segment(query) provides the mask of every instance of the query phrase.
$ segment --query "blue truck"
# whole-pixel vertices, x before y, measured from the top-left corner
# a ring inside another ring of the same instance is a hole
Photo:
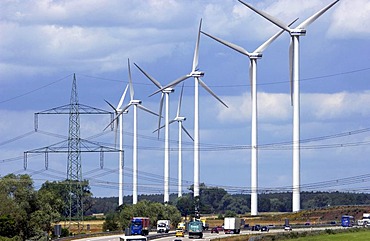
[[[352,227],[354,223],[354,217],[352,216],[347,215],[343,215],[341,219],[341,223],[342,227]]]
[[[195,220],[190,222],[189,223],[188,228],[189,238],[202,238],[203,236],[203,222],[202,222],[199,220]]]
[[[130,234],[133,235],[147,235],[149,234],[150,226],[150,219],[147,217],[134,217],[131,219],[130,230]]]

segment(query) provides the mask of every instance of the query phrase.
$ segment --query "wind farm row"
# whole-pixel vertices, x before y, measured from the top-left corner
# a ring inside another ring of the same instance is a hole
[[[370,32],[364,26],[370,19],[367,0],[333,0],[319,1],[270,0],[138,1],[123,0],[112,3],[84,3],[68,0],[33,6],[28,2],[5,2],[0,27],[5,37],[0,46],[0,86],[0,130],[1,142],[0,177],[9,174],[30,174],[37,189],[49,181],[64,181],[74,177],[69,167],[76,162],[77,177],[87,179],[94,197],[118,197],[118,204],[139,202],[149,194],[155,194],[160,202],[173,202],[175,196],[195,196],[194,201],[201,200],[208,187],[225,189],[228,194],[247,195],[245,210],[254,215],[263,210],[265,203],[261,194],[289,192],[289,210],[296,212],[306,205],[301,197],[306,192],[334,191],[353,192],[368,192],[367,168],[369,148],[368,128],[370,92],[368,83],[369,71]],[[74,145],[81,144],[81,160],[71,161],[67,152],[70,136],[75,136]],[[68,115],[78,113],[66,105],[72,98],[88,105],[79,104],[80,124]],[[77,76],[78,95],[71,95],[70,84],[72,77],[75,83]],[[359,177],[356,181],[347,183],[339,181]],[[91,15],[92,11],[100,12],[99,19]],[[79,126],[80,134],[70,135]]]
[[[132,81],[130,66],[130,60],[128,63],[130,98],[129,104],[122,108],[122,103],[125,97],[127,86],[116,109],[110,104],[116,110],[116,115],[115,120],[117,120],[116,128],[120,127],[120,148],[122,148],[122,116],[132,105],[134,110],[133,167],[133,204],[137,204],[137,172],[138,168],[137,161],[137,107],[159,117],[157,133],[159,138],[160,129],[165,128],[164,151],[164,202],[169,202],[169,124],[175,121],[179,121],[179,153],[178,162],[179,168],[178,172],[179,188],[178,192],[181,196],[181,184],[180,182],[182,174],[181,153],[181,133],[183,129],[189,137],[190,135],[182,125],[182,121],[186,118],[180,116],[181,101],[183,88],[181,92],[176,118],[170,122],[169,119],[169,96],[177,85],[189,78],[194,78],[194,138],[192,138],[194,145],[194,197],[199,197],[199,185],[200,177],[199,164],[200,160],[199,149],[199,98],[198,89],[200,85],[223,105],[228,107],[201,79],[205,74],[198,69],[200,39],[200,35],[203,34],[240,53],[246,56],[250,59],[249,72],[250,77],[252,107],[251,122],[251,215],[258,215],[258,209],[257,197],[258,189],[258,129],[257,125],[258,121],[257,104],[257,60],[261,58],[264,50],[285,31],[289,33],[291,37],[291,44],[289,49],[290,67],[289,67],[291,86],[291,101],[293,108],[293,173],[293,200],[293,211],[300,211],[300,91],[299,84],[300,80],[299,71],[299,37],[306,35],[306,28],[337,3],[339,0],[334,1],[302,22],[297,27],[290,27],[299,19],[296,19],[288,25],[278,19],[240,0],[237,0],[242,4],[282,29],[270,38],[255,50],[253,52],[249,52],[242,47],[214,36],[202,30],[202,19],[200,22],[195,47],[192,68],[190,73],[177,79],[170,83],[164,86],[152,76],[146,72],[135,63],[135,66],[159,89],[151,95],[161,92],[160,106],[158,114],[142,106],[140,100],[134,99],[134,91]],[[163,104],[165,100],[165,105],[164,126],[161,126]],[[122,179],[120,170],[120,178],[119,182],[120,196],[122,193]],[[120,204],[122,204],[122,197],[120,197]]]

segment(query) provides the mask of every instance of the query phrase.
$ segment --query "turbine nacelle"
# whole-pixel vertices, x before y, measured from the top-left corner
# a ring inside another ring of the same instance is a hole
[[[306,29],[293,29],[290,31],[290,35],[293,36],[305,36],[306,34]]]
[[[204,72],[202,72],[197,70],[190,73],[191,78],[192,77],[198,77],[196,78],[203,77],[204,76]]]
[[[179,116],[174,119],[176,121],[184,121],[187,119],[184,117]]]
[[[121,109],[117,109],[117,112],[121,112],[122,112],[122,113],[123,114],[128,114],[129,110],[127,109],[123,111],[123,112],[121,111],[123,110]]]
[[[162,93],[173,93],[174,92],[174,88],[170,87],[163,89]]]
[[[130,105],[137,105],[142,103],[142,101],[140,100],[131,100],[129,104]]]
[[[254,52],[252,53],[250,53],[248,57],[251,59],[261,59],[262,57],[262,53]]]

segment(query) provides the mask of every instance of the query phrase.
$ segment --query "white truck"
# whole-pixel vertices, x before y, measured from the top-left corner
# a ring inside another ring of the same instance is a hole
[[[357,220],[357,225],[360,226],[366,226],[370,225],[370,213],[363,213],[363,216],[361,220]]]
[[[224,220],[224,230],[225,234],[230,234],[228,233],[235,234],[239,234],[240,232],[241,223],[241,219],[236,217],[225,217]]]
[[[170,220],[158,220],[157,223],[157,233],[168,233],[170,230]]]

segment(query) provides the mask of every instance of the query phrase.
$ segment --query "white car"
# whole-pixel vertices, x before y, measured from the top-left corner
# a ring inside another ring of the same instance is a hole
[[[290,225],[286,225],[284,228],[285,231],[292,231],[292,227]]]

